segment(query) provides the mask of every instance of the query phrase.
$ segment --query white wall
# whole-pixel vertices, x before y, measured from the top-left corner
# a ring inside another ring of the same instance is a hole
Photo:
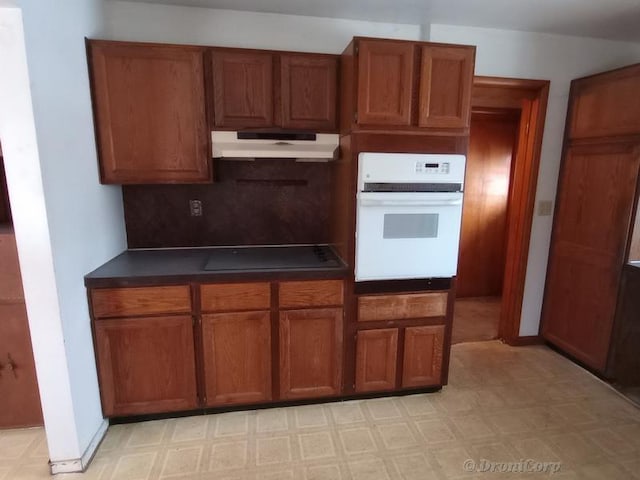
[[[482,75],[551,80],[550,93],[542,151],[537,192],[537,201],[555,199],[557,181],[570,83],[573,79],[640,61],[640,44],[546,34],[431,24],[430,41],[477,45],[476,74]],[[538,333],[552,224],[552,217],[534,216],[520,331],[520,335],[534,335]]]
[[[109,39],[207,45],[330,53],[341,53],[354,36],[369,36],[420,40],[424,26],[416,25],[390,24],[361,21],[234,11],[115,1],[105,2],[106,13],[105,38]]]
[[[93,438],[105,425],[102,417],[83,276],[126,248],[120,188],[99,185],[84,37],[101,35],[103,17],[102,0],[21,0],[18,8],[0,8],[0,63],[4,69],[0,79],[0,135],[3,143],[10,199],[16,233],[39,386],[42,400],[50,457],[53,462],[78,459],[85,453]]]

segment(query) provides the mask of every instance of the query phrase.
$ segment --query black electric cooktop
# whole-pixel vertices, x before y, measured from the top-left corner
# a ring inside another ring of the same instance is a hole
[[[204,270],[209,271],[253,271],[276,270],[324,269],[341,266],[341,263],[329,246],[276,246],[254,247],[224,247],[211,250]]]

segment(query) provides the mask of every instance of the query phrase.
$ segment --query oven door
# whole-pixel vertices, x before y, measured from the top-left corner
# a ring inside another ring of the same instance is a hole
[[[355,281],[451,277],[456,276],[462,212],[462,193],[383,193],[361,192],[358,196],[357,209]]]

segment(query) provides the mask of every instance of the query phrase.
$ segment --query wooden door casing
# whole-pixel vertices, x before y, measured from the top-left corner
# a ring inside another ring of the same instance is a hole
[[[361,330],[357,333],[356,350],[355,392],[383,391],[396,389],[396,381],[398,340],[398,328],[384,329]]]
[[[426,45],[421,47],[420,85],[419,93],[418,126],[432,128],[467,128],[470,122],[471,94],[473,80],[475,49],[470,47],[462,47],[434,45]]]
[[[211,181],[209,138],[210,134],[207,126],[204,78],[203,49],[198,47],[138,44],[122,42],[90,41],[89,46],[89,57],[92,75],[94,106],[102,183],[117,184],[162,183],[190,183]]]
[[[415,48],[414,44],[410,42],[399,42],[384,40],[366,40],[358,41],[358,80],[357,123],[367,125],[398,126],[410,126],[412,122],[412,103],[414,78]]]
[[[282,127],[286,129],[293,129],[332,132],[337,128],[337,84],[338,62],[337,58],[310,55],[280,54],[281,114]]]
[[[271,349],[271,323],[269,310],[257,312],[227,313],[202,315],[202,334],[207,406],[265,402],[272,400]]]
[[[95,321],[95,333],[101,389],[103,412],[106,417],[167,412],[194,409],[198,405],[192,317],[186,316],[165,316],[100,320]]]
[[[507,220],[511,172],[511,168],[517,145],[519,118],[497,114],[473,114],[471,122],[471,134],[466,169],[464,204],[461,233],[456,292],[457,298],[489,296],[501,296],[506,258]]]
[[[545,338],[597,371],[605,371],[611,337],[621,272],[624,261],[631,222],[640,162],[638,145],[625,143],[569,147],[565,153],[559,183],[559,193],[556,210],[543,308],[542,333]]]
[[[271,52],[219,50],[212,50],[211,55],[213,67],[213,78],[214,122],[216,127],[231,128],[247,128],[270,127],[274,124],[273,56]]]
[[[402,380],[402,388],[436,386],[441,384],[445,330],[445,325],[409,327],[405,328]]]
[[[280,399],[297,399],[332,396],[341,394],[343,351],[343,308],[319,308],[312,309],[281,311],[279,321]]]
[[[23,303],[4,304],[0,302],[0,428],[12,428],[42,425],[43,421],[40,399],[26,310]]]

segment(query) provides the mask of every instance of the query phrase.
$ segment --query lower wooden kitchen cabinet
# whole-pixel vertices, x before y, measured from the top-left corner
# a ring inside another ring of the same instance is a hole
[[[447,321],[450,315],[448,307],[450,291],[425,292],[358,296],[357,302],[358,307],[356,341],[356,359],[354,389],[356,393],[427,387],[437,387],[443,384],[443,367]]]
[[[391,390],[395,388],[396,382],[398,335],[398,328],[384,329],[362,330],[358,332],[356,344],[356,365],[355,388],[357,392],[378,391]]]
[[[202,334],[205,377],[206,405],[211,406],[265,402],[272,399],[271,333],[270,311],[259,311],[257,312],[239,312],[202,315]]]
[[[192,317],[184,315],[130,318],[102,319],[95,320],[95,337],[103,410],[105,417],[166,412],[194,409],[198,404]]]
[[[279,331],[280,339],[280,398],[285,399],[299,399],[337,395],[341,392],[342,364],[343,308],[319,308],[285,311],[280,313]]]

